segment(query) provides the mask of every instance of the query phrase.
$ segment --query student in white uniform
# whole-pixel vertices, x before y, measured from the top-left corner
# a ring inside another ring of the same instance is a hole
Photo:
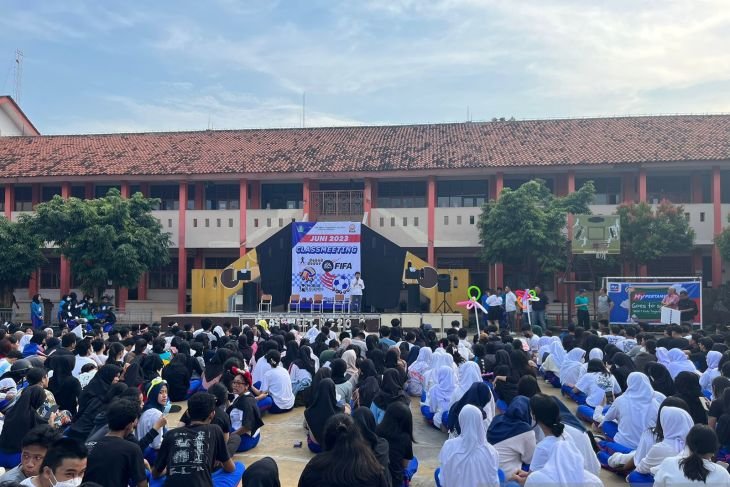
[[[451,397],[450,406],[459,401],[464,394],[468,391],[472,384],[480,382],[483,382],[483,380],[479,366],[476,362],[471,361],[463,363],[459,366],[458,379],[458,383]]]
[[[499,465],[508,480],[521,471],[523,464],[531,464],[536,445],[536,437],[531,425],[532,419],[529,401],[525,396],[516,396],[509,405],[505,413],[494,418],[488,429],[487,439],[495,448],[499,455]]]
[[[580,453],[571,442],[558,442],[553,446],[551,454],[544,466],[535,471],[531,471],[524,484],[525,487],[542,487],[546,486],[555,487],[604,487],[602,481],[594,474],[581,468]]]
[[[435,383],[428,392],[427,397],[427,404],[435,427],[440,429],[445,418],[443,418],[444,414],[448,412],[451,403],[450,401],[456,387],[453,372],[451,368],[447,366],[441,366],[436,372]]]
[[[536,446],[530,465],[530,473],[542,469],[547,462],[557,443],[565,441],[573,442],[572,438],[568,435],[564,433],[565,427],[560,418],[560,410],[557,404],[552,397],[542,394],[536,394],[529,400],[530,408],[539,428],[544,435],[544,437]]]
[[[293,408],[295,399],[292,389],[291,379],[287,370],[280,365],[281,357],[279,352],[275,350],[270,350],[265,357],[266,362],[271,366],[271,370],[267,371],[264,375],[261,385],[260,390],[268,392],[269,397],[274,401],[269,412],[274,413],[281,413],[289,411]]]
[[[621,388],[614,376],[610,374],[601,360],[597,359],[593,359],[589,361],[587,371],[578,381],[573,389],[573,393],[577,395],[583,395],[585,403],[577,407],[577,416],[584,421],[593,421],[595,409],[604,405],[609,397],[610,401],[621,393]],[[600,413],[601,417],[603,412],[601,409]]]
[[[497,452],[491,445],[487,443],[482,418],[482,413],[475,405],[465,405],[459,414],[459,422],[461,429],[461,434],[456,438],[447,440],[444,444],[439,455],[440,468],[436,472],[436,482],[439,487],[498,487],[500,483],[498,473],[499,457]]]
[[[718,487],[730,487],[730,475],[725,468],[711,461],[712,456],[716,453],[719,447],[717,436],[714,431],[705,425],[695,425],[688,434],[686,440],[686,446],[689,451],[682,455],[665,459],[658,468],[654,480],[654,487],[660,487],[685,486],[698,485]]]

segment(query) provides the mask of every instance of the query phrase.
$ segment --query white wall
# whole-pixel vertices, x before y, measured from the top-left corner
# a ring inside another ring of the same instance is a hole
[[[10,114],[9,104],[0,105],[0,136],[16,136],[23,135],[22,126],[18,125],[15,120]]]

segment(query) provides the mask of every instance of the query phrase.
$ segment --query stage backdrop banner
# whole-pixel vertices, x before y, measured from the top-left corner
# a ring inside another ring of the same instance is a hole
[[[610,323],[627,324],[640,322],[653,323],[661,323],[661,303],[667,293],[668,287],[674,287],[678,294],[683,290],[687,291],[688,297],[697,303],[698,312],[692,320],[694,324],[700,324],[702,307],[701,298],[701,283],[696,281],[652,283],[640,282],[620,282],[610,281],[608,285],[608,295],[614,304],[610,317]]]
[[[312,299],[315,294],[322,294],[325,300],[333,300],[336,294],[348,295],[350,282],[356,272],[361,272],[361,224],[357,222],[297,222],[292,224],[292,278],[291,293],[300,295],[301,299]]]

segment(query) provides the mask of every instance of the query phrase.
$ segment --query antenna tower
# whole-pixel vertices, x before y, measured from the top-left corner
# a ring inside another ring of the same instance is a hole
[[[22,82],[23,60],[24,55],[22,50],[16,49],[15,53],[15,57],[14,96],[16,103],[20,104],[21,91],[22,87]]]

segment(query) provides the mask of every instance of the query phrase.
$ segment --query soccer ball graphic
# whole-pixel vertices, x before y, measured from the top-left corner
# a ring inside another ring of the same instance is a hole
[[[349,280],[346,276],[342,275],[335,278],[332,285],[333,290],[338,293],[345,294],[349,288],[349,284],[350,284]]]

